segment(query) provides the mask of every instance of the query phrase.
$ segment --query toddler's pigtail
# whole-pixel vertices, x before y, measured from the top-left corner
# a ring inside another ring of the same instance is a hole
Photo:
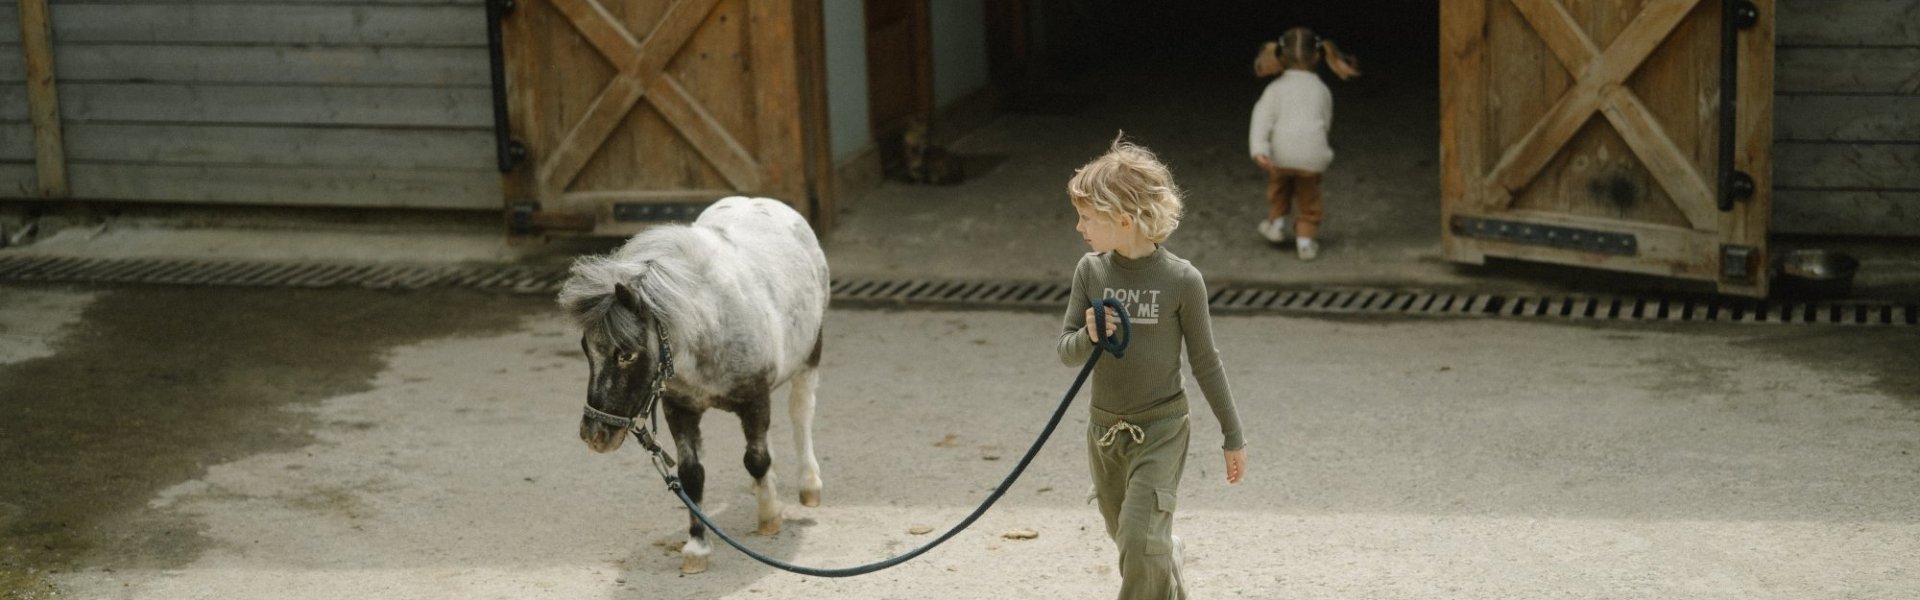
[[[1360,75],[1357,65],[1358,58],[1343,54],[1331,40],[1321,39],[1319,43],[1319,48],[1330,70],[1342,80],[1347,80]]]

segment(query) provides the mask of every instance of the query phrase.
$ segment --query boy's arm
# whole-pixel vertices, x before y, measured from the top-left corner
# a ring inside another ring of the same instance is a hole
[[[1184,284],[1180,308],[1181,326],[1190,367],[1222,430],[1224,450],[1238,450],[1244,448],[1245,443],[1236,407],[1220,356],[1214,343],[1207,292],[1203,278],[1197,270],[1192,270]]]
[[[1085,362],[1093,350],[1093,344],[1085,330],[1085,313],[1092,305],[1086,291],[1087,259],[1083,258],[1076,267],[1063,321],[1062,332],[1056,343],[1056,349],[1064,366],[1078,366]]]

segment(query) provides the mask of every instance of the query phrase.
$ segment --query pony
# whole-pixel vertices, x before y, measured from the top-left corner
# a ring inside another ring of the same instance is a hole
[[[704,489],[700,425],[705,410],[714,407],[738,415],[747,443],[744,459],[757,503],[758,533],[778,534],[783,522],[767,440],[771,393],[782,384],[790,384],[789,406],[800,468],[800,502],[817,507],[823,488],[811,438],[824,315],[829,299],[829,273],[825,256],[811,227],[801,215],[778,200],[734,196],[718,200],[689,225],[658,225],[636,235],[609,255],[577,258],[556,299],[582,330],[581,346],[590,364],[585,414],[580,423],[580,437],[594,452],[607,453],[620,448],[628,431],[623,419],[634,419],[653,393],[673,439],[678,476],[688,497],[699,503]],[[704,572],[711,550],[701,523],[689,513],[688,539],[681,549],[683,574]]]

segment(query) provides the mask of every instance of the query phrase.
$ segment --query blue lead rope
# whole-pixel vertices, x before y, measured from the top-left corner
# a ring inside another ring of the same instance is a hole
[[[1007,476],[971,514],[937,538],[906,553],[881,561],[848,568],[820,568],[797,565],[766,556],[749,548],[726,533],[711,520],[687,494],[676,475],[661,469],[668,488],[674,492],[704,526],[730,545],[752,558],[773,567],[798,574],[822,577],[847,577],[876,572],[911,560],[952,538],[977,520],[1010,488],[1037,454],[1054,431],[1104,351],[1120,359],[1130,342],[1130,319],[1123,305],[1115,299],[1107,298],[1095,302],[1095,347],[1039,436]],[[1107,325],[1106,311],[1102,307],[1111,308],[1119,319],[1117,339],[1103,335]],[[655,449],[656,459],[661,458],[661,452]]]

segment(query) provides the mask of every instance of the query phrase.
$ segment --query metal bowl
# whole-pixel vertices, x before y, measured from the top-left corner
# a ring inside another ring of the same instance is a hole
[[[1780,255],[1775,262],[1776,278],[1776,290],[1780,295],[1822,298],[1844,297],[1851,294],[1852,283],[1860,265],[1858,260],[1846,254],[1835,251],[1816,249],[1793,250]]]

